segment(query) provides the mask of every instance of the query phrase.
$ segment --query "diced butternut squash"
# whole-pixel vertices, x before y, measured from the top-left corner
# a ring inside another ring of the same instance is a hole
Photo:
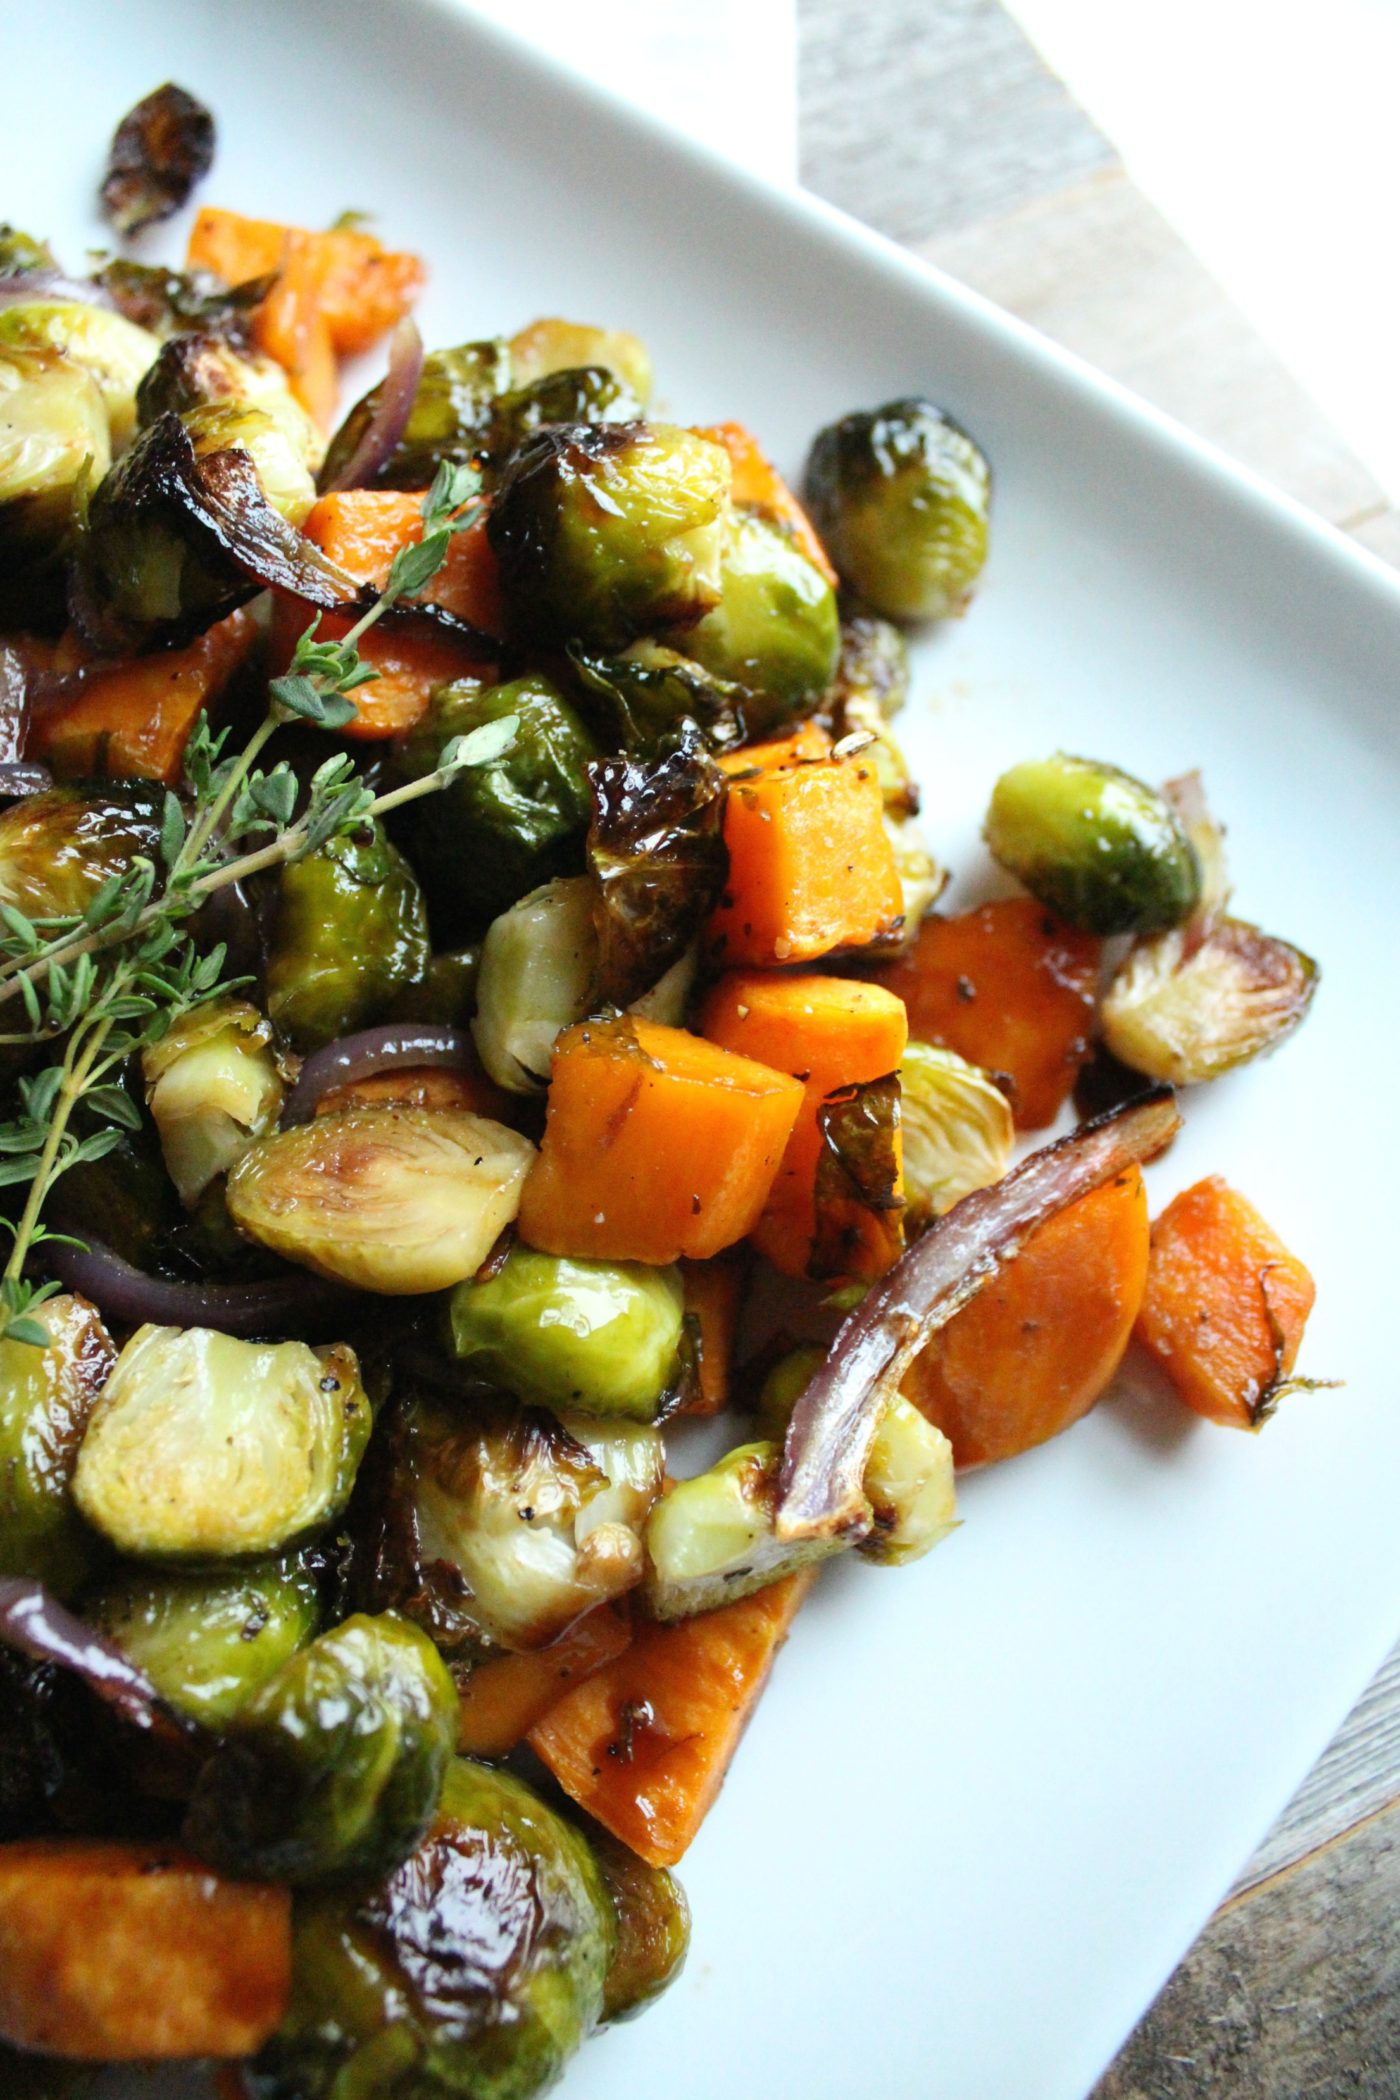
[[[1086,1414],[1108,1387],[1122,1359],[1143,1299],[1148,1260],[1148,1220],[1141,1171],[1135,1167],[1056,1213],[1034,1232],[1016,1256],[923,1350],[904,1379],[903,1392],[949,1437],[958,1466],[969,1467],[1011,1457],[1058,1434]]]
[[[509,1123],[519,1103],[478,1070],[423,1066],[381,1072],[328,1090],[317,1102],[315,1113],[319,1116],[365,1106],[440,1108],[459,1110]]]
[[[242,2057],[257,2050],[280,2025],[288,2005],[291,1969],[290,1894],[284,1887],[229,1881],[169,1846],[49,1837],[0,1845],[0,2038],[23,2050],[101,2061]]]
[[[529,1733],[529,1743],[573,1800],[650,1864],[669,1867],[682,1858],[713,1802],[776,1656],[816,1572],[808,1569],[715,1611],[667,1625],[640,1625],[627,1651],[566,1694]]]
[[[631,1622],[625,1613],[609,1603],[586,1614],[559,1640],[546,1649],[501,1656],[475,1667],[461,1691],[458,1748],[462,1753],[483,1758],[505,1757],[568,1690],[619,1656],[632,1640]]]
[[[796,544],[834,589],[839,586],[839,578],[813,525],[798,500],[747,429],[738,423],[731,422],[700,428],[697,434],[723,446],[730,456],[733,472],[731,493],[735,504],[757,506],[791,528]]]
[[[293,237],[306,238],[298,230],[279,223],[254,218],[208,205],[198,211],[189,237],[186,260],[188,268],[206,270],[230,286],[275,273],[281,268]]]
[[[947,1047],[968,1060],[1013,1080],[1015,1119],[1021,1129],[1039,1129],[1052,1122],[1067,1097],[1090,1045],[1102,945],[1097,938],[1062,926],[1031,898],[1012,898],[953,917],[925,919],[908,954],[874,971],[875,979],[905,1000],[912,1037]]]
[[[321,429],[327,432],[334,421],[339,391],[339,377],[332,335],[320,306],[320,284],[315,258],[304,239],[291,235],[274,284],[253,314],[251,331],[254,344],[283,367],[291,390]]]
[[[189,267],[207,270],[232,285],[283,270],[291,256],[306,257],[316,301],[334,351],[345,357],[368,350],[403,317],[421,289],[426,275],[422,261],[414,255],[388,251],[376,237],[357,228],[312,232],[207,206],[197,214],[186,255]]]
[[[1214,1175],[1179,1194],[1153,1224],[1146,1290],[1136,1336],[1167,1375],[1180,1398],[1199,1415],[1224,1425],[1257,1430],[1288,1388],[1315,1293],[1312,1277],[1245,1197]]]
[[[684,1256],[705,1260],[750,1233],[762,1210],[803,1099],[798,1081],[676,1028],[626,1017],[580,1024],[559,1036],[552,1062],[545,1137],[524,1187],[518,1225],[525,1242],[552,1253],[665,1264]]]
[[[829,732],[815,722],[808,720],[783,737],[721,753],[718,760],[721,770],[733,778],[777,767],[824,759],[830,756],[834,744]]]
[[[75,694],[36,714],[31,728],[30,753],[48,763],[59,777],[113,777],[151,779],[176,787],[181,779],[186,744],[200,712],[212,709],[258,640],[258,625],[248,612],[238,611],[212,627],[186,648],[132,659],[94,662]]]
[[[883,795],[878,774],[867,755],[768,765],[731,776],[725,802],[724,835],[730,861],[725,889],[708,925],[707,943],[711,960],[722,966],[772,967],[809,961],[841,949],[861,947],[896,931],[902,922],[903,898],[893,848],[883,822]]]
[[[686,1314],[693,1319],[698,1347],[698,1393],[679,1409],[680,1413],[707,1417],[723,1412],[730,1400],[735,1342],[744,1278],[743,1266],[735,1259],[722,1257],[707,1261],[682,1263],[682,1276]]]
[[[899,1068],[909,1029],[902,1001],[881,985],[810,973],[778,974],[750,971],[728,973],[713,986],[701,1008],[700,1027],[706,1036],[730,1050],[792,1074],[804,1083],[804,1100],[767,1203],[753,1234],[754,1243],[784,1274],[807,1275],[816,1223],[814,1192],[821,1137],[817,1115],[823,1098],[840,1087],[884,1077]]]

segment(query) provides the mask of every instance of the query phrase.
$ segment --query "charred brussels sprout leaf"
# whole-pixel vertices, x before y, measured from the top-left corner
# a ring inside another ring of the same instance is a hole
[[[598,948],[592,880],[587,876],[552,881],[529,893],[492,922],[483,945],[472,1031],[484,1067],[498,1085],[517,1093],[541,1092],[547,1084],[554,1041],[562,1030],[587,1016],[596,979]]]
[[[140,1328],[124,1348],[86,1427],[74,1474],[74,1497],[84,1516],[121,1551],[137,1559],[207,1562],[274,1552],[332,1521],[345,1507],[373,1422],[354,1353],[342,1346],[314,1351],[302,1342],[250,1343],[208,1329]]]
[[[143,429],[171,411],[184,417],[199,409],[250,407],[269,417],[289,442],[295,455],[308,470],[316,470],[325,448],[314,422],[292,394],[284,371],[274,360],[246,348],[235,349],[225,338],[212,331],[189,331],[169,339],[144,375],[136,394],[137,419]],[[272,464],[271,443],[264,446],[264,457]],[[305,493],[298,481],[297,495]]]
[[[900,1072],[906,1227],[918,1233],[970,1192],[999,1181],[1009,1168],[1014,1137],[1012,1105],[986,1072],[947,1049],[914,1041],[907,1045]]]
[[[513,385],[523,387],[557,373],[587,367],[603,367],[623,381],[645,408],[650,398],[652,383],[651,359],[644,343],[629,331],[604,329],[547,316],[530,324],[511,337],[509,347]]]
[[[0,902],[15,907],[33,920],[80,914],[108,881],[129,872],[141,857],[158,863],[162,797],[158,789],[113,783],[90,787],[64,785],[27,798],[0,811]]]
[[[286,2023],[247,2072],[254,2100],[344,2100],[373,2094],[410,2100],[527,2100],[551,2087],[598,2021],[617,1934],[613,1906],[587,1842],[512,1774],[458,1758],[450,1766],[436,1815],[418,1849],[380,1888],[303,1896],[295,1909],[292,2003]]]
[[[720,602],[685,634],[686,652],[718,677],[741,685],[749,696],[746,713],[751,733],[761,733],[812,702],[829,684],[839,656],[839,624],[835,592],[781,524],[754,510],[735,510],[726,522],[720,570]]]
[[[110,466],[111,450],[108,420],[100,390],[88,371],[54,351],[0,347],[0,559],[10,572],[0,593],[0,603],[7,625],[33,625],[33,610],[23,587],[28,584],[30,599],[36,574],[52,581],[51,567],[63,551],[83,492],[101,480]]]
[[[163,339],[186,330],[208,331],[241,341],[246,337],[251,310],[262,302],[276,281],[276,272],[229,287],[207,271],[183,272],[119,257],[105,264],[94,279],[128,319]]]
[[[56,354],[88,373],[96,385],[106,411],[113,449],[120,449],[129,439],[135,424],[137,387],[160,348],[155,336],[122,316],[99,305],[38,297],[32,302],[0,307],[0,356],[12,350]]]
[[[624,758],[601,760],[591,767],[593,818],[588,841],[588,861],[597,882],[598,992],[603,1001],[627,1007],[671,968],[698,937],[722,891],[729,863],[722,835],[724,777],[693,724],[684,724],[671,751],[650,763]]]
[[[680,1277],[674,1268],[569,1258],[539,1252],[517,1243],[488,1277],[459,1284],[450,1301],[449,1320],[453,1353],[471,1372],[524,1400],[567,1412],[655,1421],[676,1372],[685,1309]]]
[[[113,1576],[83,1599],[83,1618],[123,1650],[144,1671],[164,1699],[180,1713],[218,1729],[316,1632],[321,1610],[317,1581],[308,1567],[293,1559],[236,1569],[183,1573],[130,1569]]]
[[[298,1050],[310,1050],[378,1020],[394,995],[423,976],[431,954],[427,908],[412,870],[376,821],[334,839],[279,871],[265,975],[267,1009],[278,1029]]]
[[[719,601],[724,521],[729,511],[730,463],[722,448],[691,432],[664,424],[571,425],[546,431],[519,452],[508,468],[491,511],[487,534],[498,559],[511,617],[519,634],[544,642],[578,641],[602,649],[619,649],[644,632],[692,625]]]
[[[576,867],[590,809],[587,767],[597,746],[572,707],[546,678],[535,674],[495,687],[455,684],[436,694],[426,717],[400,748],[400,767],[409,779],[434,771],[447,744],[483,725],[511,716],[517,725],[510,749],[490,764],[462,769],[443,791],[416,806],[411,849],[431,897],[435,921],[451,937],[477,934],[520,897],[550,878]]]
[[[606,746],[646,756],[671,739],[687,720],[696,723],[713,749],[722,750],[749,740],[744,704],[747,697],[742,687],[720,678],[686,656],[652,641],[640,640],[618,657],[591,654],[574,645],[568,651],[584,693],[580,704]]]
[[[1301,951],[1243,921],[1226,917],[1197,939],[1189,927],[1135,945],[1110,986],[1102,1007],[1103,1038],[1113,1056],[1136,1072],[1177,1085],[1204,1083],[1276,1047],[1301,1024],[1309,1009],[1319,978],[1318,965]]]
[[[634,422],[642,415],[642,405],[625,381],[606,367],[595,365],[557,371],[505,392],[493,403],[485,436],[486,451],[500,460],[543,430],[562,425]]]
[[[257,1010],[241,999],[227,998],[209,1002],[181,1019],[143,1053],[142,1064],[148,1104],[159,1131],[163,1156],[183,1203],[194,1206],[212,1182],[229,1170],[252,1140],[273,1126],[281,1111],[285,1090],[271,1046],[271,1026]]]
[[[903,1250],[903,1188],[900,1142],[901,1103],[899,1077],[892,1076],[839,1089],[824,1097],[817,1111],[822,1147],[817,1159],[815,1190],[816,1224],[808,1272],[816,1281],[871,1281],[892,1266]]]
[[[0,1341],[0,1575],[36,1577],[59,1597],[70,1597],[96,1557],[97,1543],[79,1515],[70,1492],[79,1448],[94,1406],[115,1360],[115,1351],[96,1309],[81,1298],[65,1295],[48,1299],[35,1313],[49,1336],[47,1348],[12,1340]]]
[[[138,102],[122,120],[115,133],[100,194],[103,207],[119,234],[127,237],[174,214],[212,165],[215,142],[214,120],[206,107],[182,88],[169,81]]]
[[[396,1614],[352,1617],[300,1650],[240,1708],[221,1745],[200,1773],[183,1831],[193,1849],[223,1872],[302,1885],[329,1880],[364,1880],[388,1873],[410,1854],[432,1818],[457,1737],[458,1703],[452,1680],[430,1639]]]
[[[889,1406],[869,1451],[862,1483],[874,1517],[871,1531],[857,1549],[867,1558],[886,1565],[902,1565],[924,1556],[957,1526],[953,1452],[950,1441],[906,1399],[897,1395]]]
[[[374,486],[418,491],[431,485],[440,466],[447,462],[462,465],[472,462],[484,447],[494,403],[512,385],[511,360],[506,343],[488,339],[427,354],[409,417],[400,442],[374,478]],[[376,387],[352,409],[330,444],[321,478],[322,487],[335,487],[338,475],[351,460],[380,405],[382,388]]]
[[[1100,935],[1160,933],[1180,924],[1196,909],[1202,880],[1197,854],[1178,816],[1161,794],[1114,767],[1060,753],[1043,762],[1025,762],[1002,774],[994,789],[984,829],[992,855],[1058,917],[1080,930]]]
[[[833,733],[839,738],[862,729],[879,735],[907,701],[910,677],[907,645],[900,630],[885,619],[858,614],[842,622],[839,661],[829,701]]]
[[[815,440],[807,466],[805,489],[808,508],[840,574],[871,610],[887,618],[912,621],[941,618],[961,610],[981,571],[986,557],[990,484],[988,463],[970,436],[926,399],[897,400],[873,411],[852,414],[823,430]]]
[[[602,2020],[605,2024],[635,2016],[670,1986],[683,1968],[690,1941],[690,1912],[682,1887],[668,1871],[647,1864],[619,1840],[600,1828],[589,1827],[589,1839],[617,1916],[618,1944],[605,1980]]]
[[[779,1542],[774,1528],[781,1446],[759,1441],[734,1449],[707,1471],[672,1485],[653,1508],[645,1530],[647,1568],[641,1595],[646,1610],[656,1619],[671,1621],[707,1611],[752,1593],[846,1547],[851,1537]]]

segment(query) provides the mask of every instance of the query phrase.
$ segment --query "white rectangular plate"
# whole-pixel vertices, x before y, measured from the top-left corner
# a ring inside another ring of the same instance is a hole
[[[1060,1441],[963,1486],[964,1529],[911,1572],[833,1571],[801,1619],[719,1805],[684,1866],[696,1929],[688,1972],[657,2010],[588,2046],[566,2080],[572,2100],[710,2100],[727,2090],[790,2099],[1080,2100],[1384,1653],[1397,1621],[1399,1428],[1389,1334],[1398,1157],[1392,1074],[1400,1026],[1390,914],[1400,893],[1400,589],[1376,564],[1006,318],[821,206],[762,188],[448,10],[422,4],[52,0],[0,29],[23,93],[10,97],[0,212],[55,239],[72,264],[100,232],[90,201],[111,126],[136,96],[171,76],[210,101],[221,126],[210,200],[311,225],[358,206],[433,267],[422,319],[429,343],[496,333],[551,312],[636,328],[651,342],[666,404],[687,421],[742,417],[795,473],[815,428],[848,409],[919,390],[944,403],[987,447],[998,475],[994,556],[972,612],[917,650],[917,698],[904,720],[934,839],[971,893],[986,871],[976,832],[991,781],[1010,760],[1060,747],[1106,756],[1151,779],[1200,765],[1229,830],[1239,907],[1322,958],[1324,979],[1312,1020],[1275,1061],[1187,1101],[1187,1132],[1152,1176],[1153,1204],[1217,1169],[1246,1191],[1316,1271],[1320,1294],[1304,1367],[1346,1379],[1345,1390],[1292,1399],[1261,1441],[1221,1432],[1132,1387]]]

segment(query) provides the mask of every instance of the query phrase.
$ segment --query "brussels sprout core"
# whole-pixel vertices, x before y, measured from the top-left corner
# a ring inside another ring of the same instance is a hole
[[[228,1171],[253,1139],[272,1127],[280,1113],[285,1091],[271,1047],[271,1025],[248,1003],[232,998],[209,1002],[180,1021],[142,1055],[148,1105],[159,1129],[164,1160],[184,1204],[192,1207],[218,1176]]]

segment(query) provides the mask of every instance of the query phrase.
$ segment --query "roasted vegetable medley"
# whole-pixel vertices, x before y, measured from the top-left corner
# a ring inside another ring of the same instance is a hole
[[[671,1870],[696,1834],[820,1562],[911,1563],[955,1528],[954,1470],[1010,1458],[1072,1426],[1105,1394],[1134,1336],[1198,1416],[1257,1430],[1292,1385],[1312,1281],[1244,1197],[1212,1177],[1150,1217],[1142,1170],[1179,1127],[1175,1095],[1260,1056],[1304,1019],[1318,976],[1308,956],[1231,914],[1222,833],[1194,773],[1157,788],[1101,758],[1032,752],[992,785],[984,838],[1007,879],[1000,902],[937,913],[946,880],[895,731],[909,682],[904,625],[964,615],[987,557],[993,473],[973,434],[922,395],[845,413],[817,435],[797,494],[738,422],[696,429],[650,411],[651,359],[632,334],[555,319],[426,354],[408,315],[425,270],[354,222],[318,234],[202,208],[181,271],[119,260],[76,280],[29,234],[0,231],[0,995],[7,1102],[0,1149],[0,1992],[4,2079],[55,2096],[97,2063],[198,2057],[236,2063],[251,2100],[522,2100],[549,2087],[589,2033],[650,2003],[682,1967],[689,1915]],[[208,112],[168,86],[123,124],[104,194],[121,231],[176,210],[213,153]],[[386,374],[337,424],[338,361],[386,339]],[[1089,1120],[1015,1161],[1019,1133],[1047,1131],[1076,1092]],[[715,1417],[708,1466],[672,1425]]]

